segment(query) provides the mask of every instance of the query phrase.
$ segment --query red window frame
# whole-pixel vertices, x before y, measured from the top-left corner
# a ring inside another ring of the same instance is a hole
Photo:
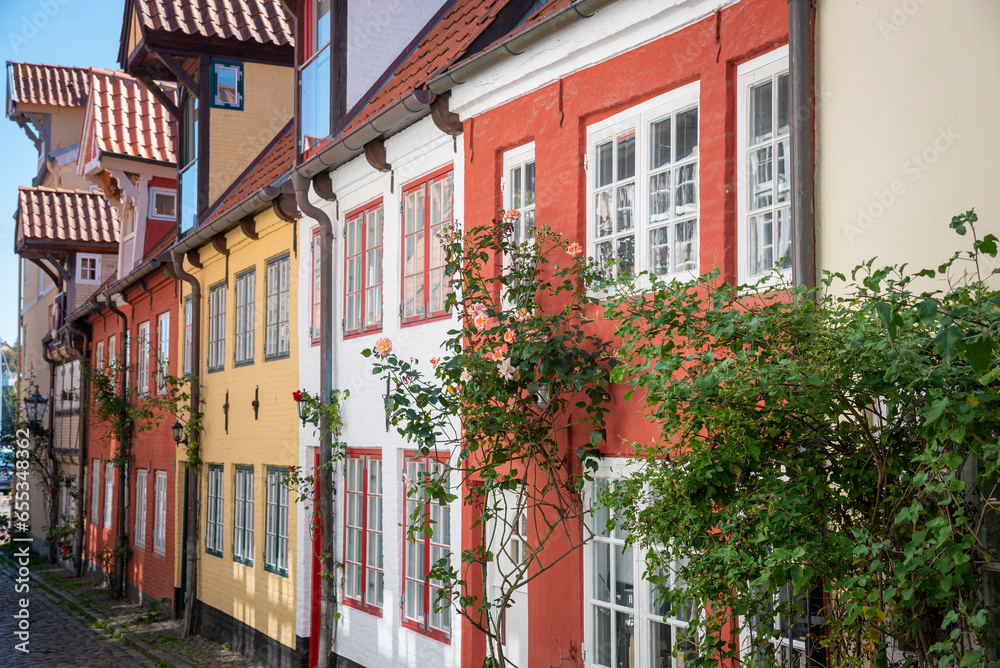
[[[381,545],[384,553],[384,523],[376,524],[381,530],[373,530],[373,519],[369,515],[372,500],[384,498],[384,469],[381,463],[381,452],[375,450],[349,449],[346,454],[346,470],[344,509],[344,583],[343,600],[347,606],[381,617],[385,601],[384,576],[384,560],[381,569],[373,566],[369,560],[369,550],[373,537],[378,536],[383,538]],[[367,599],[369,577],[376,573],[381,574],[382,598],[382,607]],[[379,461],[379,470],[378,479],[383,486],[377,495],[370,488],[371,476],[369,472],[371,461]],[[352,462],[361,462],[361,492],[351,491]],[[349,590],[352,568],[357,568],[360,597],[353,597]],[[358,532],[359,539],[356,544],[356,554],[350,554],[348,547],[348,532],[352,530]],[[352,517],[350,500],[352,496],[357,497],[358,505],[355,509],[355,514],[360,513],[360,517]]]
[[[446,281],[442,246],[436,243],[436,235],[454,222],[454,179],[453,166],[449,165],[406,185],[402,190],[401,261],[401,302],[400,306],[401,322],[403,326],[448,317],[448,312],[444,305],[449,291]],[[447,181],[451,184],[447,211],[451,215],[441,217],[436,223],[432,220],[432,188]],[[414,309],[412,313],[407,312],[407,283],[412,283],[414,294],[419,289],[423,296],[420,310]],[[433,278],[436,271],[439,275],[441,295],[438,309],[433,308],[432,301]],[[423,237],[414,240],[413,262],[407,263],[407,241],[419,235]],[[411,206],[408,198],[418,195],[422,196],[422,201]],[[411,219],[416,217],[418,211],[423,219],[414,221],[413,228],[408,230]]]
[[[319,225],[312,230],[311,252],[312,256],[312,278],[310,288],[311,305],[310,318],[310,329],[311,341],[313,346],[319,345],[321,340],[320,319],[321,298],[320,283],[321,269],[320,262],[321,254],[320,250],[321,231]]]
[[[409,497],[404,486],[404,510],[403,527],[404,531],[402,557],[402,591],[401,622],[404,627],[440,641],[450,644],[454,620],[450,609],[448,609],[449,632],[431,626],[430,618],[433,611],[435,591],[441,587],[435,587],[426,578],[427,571],[437,559],[433,559],[434,548],[445,548],[446,554],[451,554],[453,548],[450,534],[451,522],[448,522],[449,534],[448,543],[434,542],[436,531],[429,536],[419,531],[415,544],[406,539],[406,529],[415,505],[423,505],[425,518],[433,519],[433,508],[439,508],[451,511],[450,506],[433,503],[422,503]],[[433,456],[422,456],[414,452],[408,452],[405,457],[405,469],[408,476],[422,464],[425,472],[430,465],[443,465],[441,458]],[[408,587],[410,583],[422,592],[423,607],[420,613],[422,621],[407,616],[407,601]],[[420,552],[424,566],[424,573],[417,576],[408,575],[407,548],[412,545],[416,545],[416,551]]]
[[[344,218],[344,310],[343,333],[346,338],[382,331],[384,319],[384,214],[383,199],[379,198],[348,213]],[[377,244],[369,247],[369,216],[380,214]],[[355,290],[350,290],[349,274],[353,260],[360,264],[360,281]],[[350,327],[350,318],[348,311],[351,302],[350,297],[358,295],[358,318],[356,327]],[[378,282],[374,281],[368,270],[368,255],[373,252],[378,254]],[[368,308],[373,300],[373,292],[377,287],[378,315],[370,324],[366,324]],[[351,248],[349,232],[353,223],[360,225],[360,238],[355,248]]]

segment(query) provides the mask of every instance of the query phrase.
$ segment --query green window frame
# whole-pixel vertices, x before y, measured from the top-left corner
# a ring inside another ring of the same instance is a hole
[[[234,110],[244,110],[244,66],[243,62],[215,59],[211,59],[211,76],[210,107]]]
[[[254,466],[237,466],[234,475],[234,532],[232,549],[234,561],[249,566],[253,566],[254,548]]]
[[[265,360],[285,358],[290,355],[290,260],[288,252],[267,262],[265,278],[266,287],[265,316]]]
[[[213,464],[207,467],[206,482],[206,498],[207,502],[205,546],[206,553],[219,557],[223,557],[224,523],[224,465]]]
[[[268,467],[266,474],[266,499],[264,561],[265,570],[283,576],[288,577],[289,536],[288,525],[289,510],[288,487],[286,479],[287,469]]]

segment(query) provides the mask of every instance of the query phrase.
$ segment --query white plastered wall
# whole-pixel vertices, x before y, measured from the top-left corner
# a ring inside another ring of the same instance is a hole
[[[429,358],[441,354],[447,331],[457,325],[454,317],[404,327],[400,327],[401,279],[401,193],[404,186],[446,166],[454,166],[454,209],[458,224],[462,224],[464,171],[462,142],[440,132],[427,118],[385,141],[388,161],[392,164],[393,174],[376,172],[361,156],[331,173],[337,204],[324,201],[312,194],[312,200],[330,215],[336,232],[333,253],[336,260],[334,331],[336,350],[334,361],[338,388],[351,390],[345,405],[343,440],[352,448],[373,448],[381,451],[383,470],[384,581],[384,606],[382,618],[342,605],[335,652],[364,666],[433,666],[437,668],[457,668],[460,664],[459,620],[452,614],[452,639],[446,644],[401,626],[401,608],[404,498],[401,485],[405,451],[413,449],[392,427],[386,432],[383,398],[386,382],[371,373],[372,359],[361,356],[362,349],[371,348],[379,337],[388,337],[399,356],[419,359],[421,370],[430,373]],[[383,263],[383,331],[345,340],[342,333],[344,262],[343,230],[344,214],[382,197],[384,210]],[[320,348],[311,344],[307,323],[300,327],[300,385],[314,395],[319,390]],[[299,568],[298,597],[298,636],[309,635],[310,564]],[[309,285],[312,230],[317,224],[308,218],[300,222],[300,285]],[[451,506],[451,539],[454,567],[460,569],[461,501]],[[301,465],[311,467],[318,438],[312,425],[300,429]],[[343,560],[343,496],[336,498],[336,560]],[[311,559],[312,547],[306,532],[299,532],[299,556]],[[309,289],[299,290],[299,313],[311,313]],[[343,466],[337,466],[335,487],[343,489]],[[301,521],[308,522],[306,507],[300,504]],[[342,598],[342,580],[338,577],[338,589]]]

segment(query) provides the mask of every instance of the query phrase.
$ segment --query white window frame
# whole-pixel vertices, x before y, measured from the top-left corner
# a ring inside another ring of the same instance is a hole
[[[147,500],[147,469],[138,469],[136,473],[135,503],[134,544],[137,546],[145,546],[147,512],[146,514]]]
[[[235,366],[250,365],[254,363],[255,351],[255,321],[256,267],[253,266],[236,275],[234,287],[235,307],[234,319],[235,331],[234,348],[233,353]]]
[[[162,393],[166,388],[166,379],[169,374],[170,328],[170,312],[168,311],[158,315],[157,326],[157,353],[156,384],[157,392]]]
[[[760,273],[753,273],[751,269],[749,229],[749,199],[751,195],[749,180],[749,143],[750,139],[749,98],[750,87],[788,72],[789,68],[789,47],[785,45],[759,57],[737,66],[737,163],[738,279],[740,283],[751,282],[766,276],[770,268]],[[780,209],[791,208],[791,184],[789,184],[789,196],[786,202],[773,201],[771,206],[758,210],[776,212]],[[770,285],[791,277],[790,265],[766,281],[764,285]],[[772,178],[777,179],[777,155],[772,152]],[[790,151],[786,159],[789,182],[791,178],[790,129],[788,138]],[[772,217],[772,235],[777,236],[777,219]],[[769,143],[777,148],[778,141],[775,137],[776,127]],[[780,258],[774,257],[775,262]]]
[[[184,301],[184,353],[183,372],[185,376],[190,375],[192,370],[191,365],[192,325],[192,298],[189,294]]]
[[[165,471],[156,471],[155,476],[155,503],[154,526],[154,552],[161,555],[165,555],[166,551],[166,515],[167,493],[167,475]]]
[[[237,466],[234,476],[234,532],[232,550],[234,561],[252,567],[254,555],[254,471],[253,467]]]
[[[596,192],[609,186],[597,187],[598,164],[596,152],[599,145],[634,130],[636,138],[633,209],[632,214],[635,239],[633,249],[635,274],[650,269],[649,254],[649,236],[651,229],[670,228],[669,242],[671,270],[661,274],[659,278],[686,280],[695,279],[700,269],[701,207],[700,178],[701,159],[700,155],[702,119],[699,82],[692,82],[588,126],[586,163],[587,175],[587,218],[586,245],[588,256],[597,258],[596,250],[599,243],[610,240],[614,244],[621,234],[612,229],[611,235],[598,239],[596,235]],[[665,221],[650,225],[649,220],[649,180],[652,174],[670,171],[670,215]],[[650,169],[650,125],[668,116],[671,116],[671,163],[654,169]],[[692,155],[678,160],[674,159],[677,144],[675,116],[693,108],[698,112],[698,140]],[[676,216],[677,170],[694,164],[694,211]],[[691,258],[681,269],[674,268],[677,245],[674,236],[674,229],[687,222],[694,222]],[[615,174],[610,187],[613,193],[617,188],[618,178]],[[614,213],[611,226],[615,226]]]
[[[103,520],[104,527],[108,529],[112,529],[112,514],[113,494],[114,472],[113,463],[109,461],[105,463],[105,485],[104,494],[105,500]]]
[[[101,282],[101,255],[97,254],[79,253],[76,257],[76,280],[77,284],[88,285],[99,285]],[[85,260],[91,260],[95,263],[92,268],[94,272],[94,278],[85,278],[83,274],[84,268],[83,264]]]
[[[99,341],[96,346],[96,350],[94,364],[95,368],[99,370],[104,368],[105,346],[104,341]]]
[[[136,388],[138,396],[146,396],[149,392],[150,334],[150,325],[149,321],[144,321],[137,326],[137,371]]]
[[[92,487],[91,510],[91,521],[96,524],[100,522],[100,504],[101,492],[100,488],[101,478],[101,459],[92,459]]]
[[[118,366],[117,334],[113,334],[109,337],[108,348],[108,366],[111,368]]]
[[[147,219],[173,221],[176,217],[176,204],[177,202],[176,191],[168,188],[150,187],[148,192],[149,194],[149,199],[147,215]],[[174,201],[174,209],[168,214],[157,213],[155,210],[156,201],[158,195],[166,195],[172,197]]]
[[[501,180],[501,186],[505,210],[516,210],[521,214],[520,218],[515,224],[515,234],[513,239],[522,242],[528,240],[527,229],[529,218],[534,228],[534,219],[537,196],[537,167],[535,171],[535,188],[532,194],[532,200],[530,204],[523,202],[514,202],[514,189],[511,177],[512,170],[521,167],[522,189],[525,177],[525,169],[528,164],[535,166],[535,143],[533,141],[507,151],[503,155],[503,170]],[[533,240],[534,234],[529,237]]]
[[[653,590],[649,581],[645,576],[645,558],[647,550],[641,545],[632,545],[633,606],[633,640],[635,668],[652,668],[651,650],[653,637],[650,629],[653,622],[667,625],[671,631],[671,652],[677,647],[677,632],[688,626],[685,621],[673,617],[663,618],[660,614],[652,612]],[[614,611],[611,616],[611,655],[609,664],[598,663],[595,633],[594,611],[597,606],[616,609],[630,606],[614,602],[616,582],[608,582],[611,603],[595,599],[594,572],[595,551],[602,542],[601,535],[606,527],[596,527],[592,511],[588,510],[586,521],[588,526],[594,533],[595,538],[587,542],[584,551],[584,605],[585,667],[590,668],[606,668],[616,664],[614,653]],[[634,469],[635,464],[629,464],[626,459],[608,458],[601,461],[600,467],[594,476],[595,480],[615,481]],[[586,485],[584,503],[592,508],[597,501],[596,487],[593,481]],[[670,660],[672,668],[683,668],[685,660],[674,657]],[[615,566],[614,555],[612,551],[609,564],[613,580]],[[605,540],[622,542],[624,538],[613,535]],[[669,576],[672,585],[677,577],[672,570]]]
[[[266,474],[266,513],[264,558],[265,570],[284,576],[288,576],[288,520],[289,510],[288,487],[285,481],[284,474],[279,470],[268,470]]]
[[[211,372],[225,370],[226,312],[226,306],[228,285],[225,281],[210,287],[208,293],[209,311],[208,326],[208,343],[207,370]]]
[[[206,552],[218,556],[222,556],[224,548],[224,467],[220,465],[209,465],[207,469],[206,484],[207,489],[206,528],[205,544]]]

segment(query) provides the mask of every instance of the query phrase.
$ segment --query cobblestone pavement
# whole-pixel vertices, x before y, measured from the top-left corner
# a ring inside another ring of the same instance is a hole
[[[114,600],[105,591],[94,588],[91,582],[73,577],[64,570],[44,564],[31,566],[31,579],[20,583],[16,565],[5,556],[0,556],[0,667],[65,667],[76,666],[94,668],[141,667],[250,668],[256,665],[241,655],[227,650],[198,636],[180,640],[180,622],[163,619],[156,612],[135,603]],[[29,654],[17,651],[19,622],[14,616],[20,609],[19,601],[22,597],[29,599]],[[27,583],[31,591],[19,592],[14,588]]]

